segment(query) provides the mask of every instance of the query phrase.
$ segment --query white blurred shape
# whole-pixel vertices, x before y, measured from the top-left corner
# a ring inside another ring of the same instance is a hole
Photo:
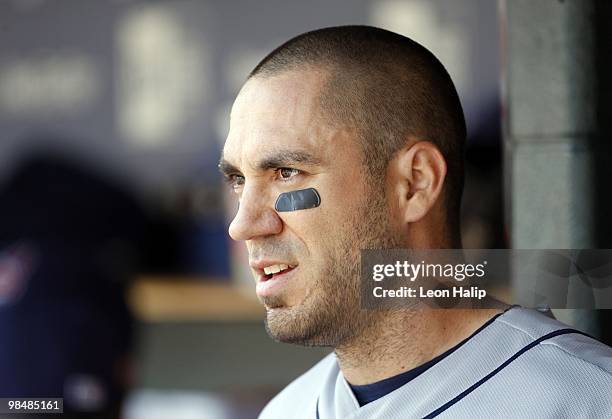
[[[228,86],[232,92],[236,94],[246,80],[248,75],[262,59],[266,56],[269,51],[265,49],[238,48],[229,52],[226,64],[226,69],[225,73],[227,76]]]
[[[139,390],[132,393],[128,398],[124,406],[122,418],[129,419],[230,419],[230,410],[222,400],[217,397],[202,393],[198,393],[174,391]]]
[[[223,146],[229,132],[230,120],[231,108],[233,103],[229,102],[218,106],[214,116],[214,120],[213,121],[216,134],[216,138],[218,139],[220,145]]]
[[[248,75],[255,67],[267,54],[270,50],[261,48],[262,49],[242,47],[229,51],[226,61],[224,74],[225,74],[228,87],[233,96],[237,95],[240,89],[245,82]],[[222,146],[223,145],[229,131],[230,114],[233,101],[218,106],[215,112],[213,121],[217,138]]]
[[[73,374],[66,378],[64,384],[64,396],[66,405],[75,410],[83,412],[99,410],[105,407],[108,398],[107,389],[101,380],[94,375],[86,374]]]
[[[31,273],[36,268],[36,254],[32,245],[24,242],[19,242],[0,252],[0,309],[6,306],[19,302],[27,290]]]
[[[12,2],[14,9],[20,12],[28,12],[40,7],[44,2],[46,0],[13,0]]]
[[[458,91],[465,91],[468,82],[469,62],[467,62],[468,52],[466,47],[468,43],[467,34],[462,21],[445,21],[435,13],[432,0],[378,0],[371,3],[371,24],[395,32],[410,38],[426,47],[441,61],[451,76]],[[451,8],[451,2],[442,2],[438,0],[434,3]]]
[[[148,147],[164,145],[174,142],[188,119],[195,116],[200,109],[206,94],[207,60],[206,47],[181,19],[179,15],[167,5],[154,3],[141,5],[127,13],[119,22],[116,35],[117,48],[116,72],[117,76],[116,93],[117,103],[116,107],[118,128],[123,137],[133,144]]]
[[[0,67],[0,107],[3,112],[13,116],[50,115],[65,114],[79,111],[92,105],[99,97],[101,83],[96,64],[91,58],[81,53],[69,51],[41,52],[27,57],[3,60],[7,63]]]

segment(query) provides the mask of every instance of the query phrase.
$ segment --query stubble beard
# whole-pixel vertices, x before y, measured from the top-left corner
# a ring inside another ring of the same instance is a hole
[[[316,284],[311,288],[316,291],[299,306],[273,309],[268,310],[265,324],[268,334],[277,341],[309,346],[337,347],[353,339],[373,324],[377,313],[361,308],[360,283],[360,250],[364,249],[400,247],[389,227],[387,207],[383,202],[384,194],[379,190],[381,194],[379,199],[372,200],[376,205],[366,202],[360,210],[340,228],[341,241],[330,250],[325,267],[315,280]]]

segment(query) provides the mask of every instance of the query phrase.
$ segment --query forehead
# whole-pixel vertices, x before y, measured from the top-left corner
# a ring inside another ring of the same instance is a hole
[[[300,149],[322,157],[333,152],[339,146],[338,141],[328,141],[338,130],[323,122],[320,112],[319,97],[327,78],[325,72],[313,71],[287,71],[275,76],[252,78],[244,85],[236,100],[232,109],[229,134],[224,147],[224,158],[239,166],[243,165],[257,156],[279,149]]]

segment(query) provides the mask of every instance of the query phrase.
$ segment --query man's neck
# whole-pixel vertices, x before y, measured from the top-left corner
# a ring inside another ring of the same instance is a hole
[[[354,385],[370,384],[399,374],[414,368],[442,354],[473,334],[480,326],[502,310],[453,310],[414,309],[374,313],[365,330],[349,342],[335,348],[340,367],[347,381]]]

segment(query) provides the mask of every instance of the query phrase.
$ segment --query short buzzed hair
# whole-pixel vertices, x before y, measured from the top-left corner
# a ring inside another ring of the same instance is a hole
[[[383,29],[366,26],[341,26],[321,29],[302,34],[281,45],[264,58],[250,74],[248,78],[273,76],[286,71],[311,67],[327,69],[331,74],[322,91],[320,100],[325,118],[332,122],[350,126],[356,130],[361,143],[365,166],[372,178],[381,178],[394,154],[406,145],[409,136],[433,142],[439,148],[447,163],[447,175],[445,183],[447,215],[452,224],[458,223],[463,182],[463,155],[466,133],[465,121],[461,105],[451,78],[439,60],[425,48],[411,39]]]

